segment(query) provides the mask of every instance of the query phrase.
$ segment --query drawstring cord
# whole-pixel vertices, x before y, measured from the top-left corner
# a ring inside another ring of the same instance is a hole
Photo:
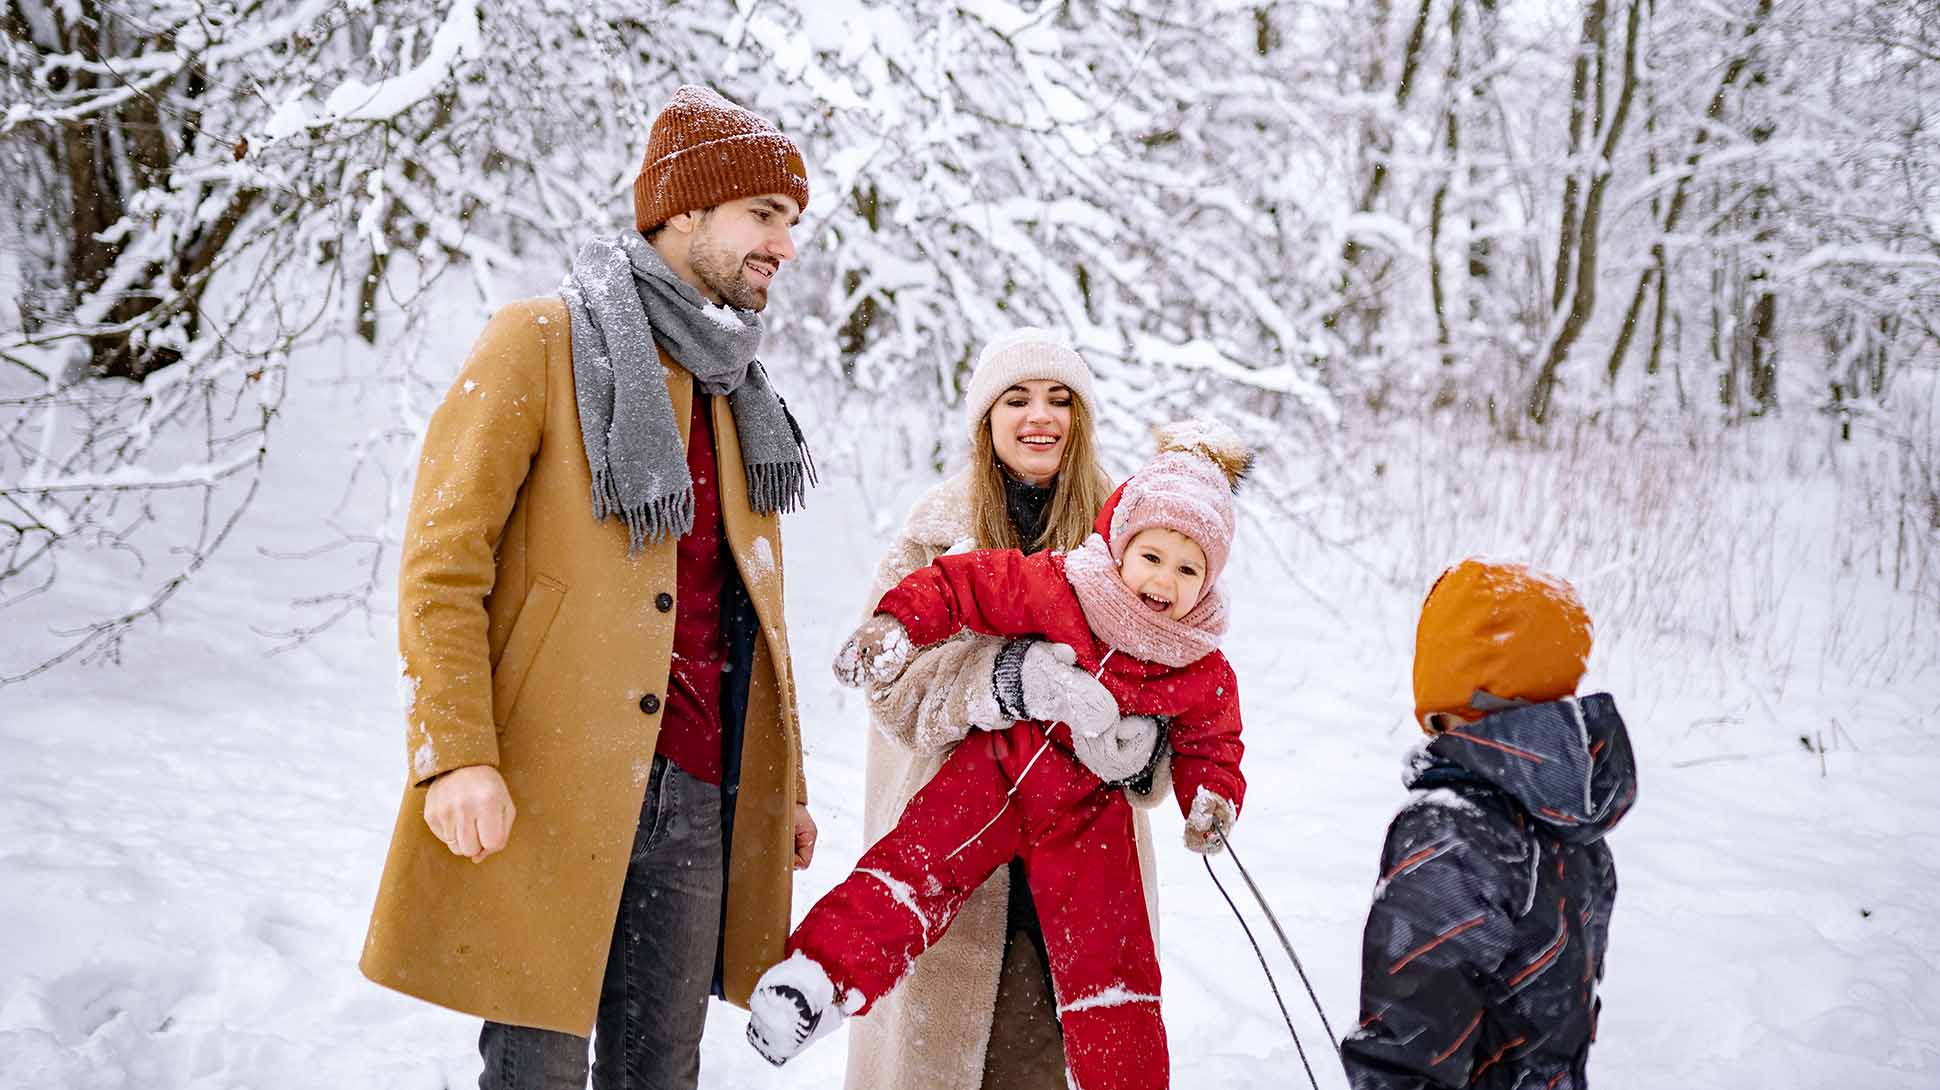
[[[1273,912],[1238,856],[1225,832],[1215,826],[1213,833],[1225,847],[1295,968],[1318,1015],[1332,1047],[1337,1049],[1339,1045],[1302,963]],[[1201,856],[1207,873],[1233,913],[1252,947],[1266,977],[1273,996],[1287,1026],[1310,1083],[1315,1090],[1319,1090],[1318,1082],[1267,962],[1254,935],[1234,901],[1212,868],[1209,856]]]
[[[974,834],[945,857],[944,862],[954,858],[982,836],[1006,811],[1011,799],[1024,779],[1052,743],[1048,731],[1043,742],[1006,793],[1003,803],[995,814]],[[1112,646],[1101,659],[1098,670],[1091,675],[1095,679],[1101,678],[1106,664],[1117,649]]]

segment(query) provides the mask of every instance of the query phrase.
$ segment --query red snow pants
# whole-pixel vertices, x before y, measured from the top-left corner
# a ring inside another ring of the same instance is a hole
[[[1131,806],[1120,789],[1108,789],[1066,749],[1053,742],[1024,774],[1046,737],[1034,723],[1017,723],[1001,732],[974,732],[959,745],[932,780],[912,798],[895,827],[866,852],[848,877],[814,905],[789,939],[788,951],[805,953],[829,974],[840,1002],[854,990],[870,1005],[895,987],[919,955],[942,937],[969,895],[1013,856],[1021,860],[1042,926],[1070,1071],[1076,1090],[1166,1090],[1170,1065],[1159,1003],[1160,976],[1135,845]]]

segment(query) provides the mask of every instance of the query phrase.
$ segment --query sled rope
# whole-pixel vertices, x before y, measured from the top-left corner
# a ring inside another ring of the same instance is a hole
[[[1225,846],[1228,853],[1295,968],[1333,1048],[1338,1049],[1338,1042],[1303,964],[1291,944],[1279,922],[1224,832],[1215,826],[1213,832]],[[1202,862],[1217,888],[1232,910],[1253,947],[1290,1031],[1305,1067],[1307,1063],[1305,1054],[1266,962],[1252,933],[1230,896],[1212,868],[1209,856],[1202,856]],[[1310,1081],[1319,1090],[1309,1065],[1307,1071]]]
[[[1017,790],[1024,778],[1028,774],[1052,743],[1048,731],[1043,742],[1006,793],[1003,803],[998,810],[979,830],[945,857],[946,862],[958,855],[973,843],[994,825],[1007,809],[1011,798]],[[1109,648],[1101,660],[1098,670],[1091,676],[1095,679],[1101,678],[1105,665],[1115,652],[1115,648]]]
[[[1279,922],[1254,881],[1233,849],[1230,841],[1221,832],[1220,840],[1227,845],[1228,852],[1294,966],[1333,1046],[1337,1049],[1339,1038],[1334,1034],[1315,991],[1300,959],[1292,946]]]

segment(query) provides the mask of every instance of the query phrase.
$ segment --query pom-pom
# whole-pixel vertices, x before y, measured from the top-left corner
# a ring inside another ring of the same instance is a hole
[[[1158,443],[1157,453],[1182,452],[1205,458],[1218,467],[1227,479],[1230,487],[1236,492],[1240,483],[1254,466],[1255,457],[1251,449],[1239,435],[1229,427],[1215,420],[1201,417],[1174,421],[1154,428]]]

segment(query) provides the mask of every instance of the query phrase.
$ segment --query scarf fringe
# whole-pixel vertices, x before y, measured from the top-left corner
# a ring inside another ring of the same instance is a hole
[[[677,493],[645,501],[628,508],[619,497],[610,471],[595,472],[592,490],[593,515],[596,523],[616,514],[628,528],[629,556],[637,555],[647,544],[656,544],[667,538],[677,538],[691,531],[695,518],[695,500],[691,486]]]
[[[776,463],[763,465],[748,465],[747,474],[750,507],[759,512],[789,513],[805,506],[805,496],[808,476],[802,463]]]

